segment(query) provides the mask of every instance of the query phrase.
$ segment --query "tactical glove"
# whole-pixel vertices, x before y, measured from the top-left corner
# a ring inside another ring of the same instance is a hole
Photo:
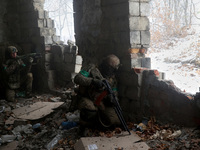
[[[103,82],[101,80],[97,79],[93,79],[92,81],[92,85],[93,85],[97,88],[102,88],[103,86]]]
[[[29,63],[31,64],[33,62],[33,58],[31,56],[29,59]]]

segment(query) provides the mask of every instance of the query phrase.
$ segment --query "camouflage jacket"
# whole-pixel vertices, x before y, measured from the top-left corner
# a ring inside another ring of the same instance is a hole
[[[28,73],[29,72],[31,68],[31,64],[27,63],[27,65],[20,59],[8,59],[3,66],[4,78],[6,83],[5,83],[8,88],[13,89],[18,89],[20,86],[20,82],[21,78],[25,77],[24,75]]]
[[[115,76],[110,77],[108,78],[104,78],[99,70],[95,65],[91,64],[86,67],[82,67],[82,70],[75,76],[74,81],[75,83],[79,85],[79,87],[78,94],[90,98],[93,102],[96,98],[96,96],[103,92],[102,89],[98,89],[92,85],[92,81],[93,79],[97,79],[101,80],[106,79],[109,83],[116,95],[117,95],[116,88],[117,90],[117,82]]]

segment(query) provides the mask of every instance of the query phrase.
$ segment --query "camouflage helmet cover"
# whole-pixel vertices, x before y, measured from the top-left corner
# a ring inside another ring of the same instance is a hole
[[[8,46],[7,49],[7,50],[10,54],[13,53],[17,53],[18,51],[16,47],[12,46]]]
[[[112,55],[108,55],[104,60],[104,64],[105,63],[110,66],[116,69],[118,69],[119,65],[120,65],[120,61],[118,57],[116,55],[110,54]]]

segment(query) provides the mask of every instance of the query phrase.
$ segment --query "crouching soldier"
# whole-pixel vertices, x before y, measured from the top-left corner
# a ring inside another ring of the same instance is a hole
[[[3,69],[5,81],[6,91],[6,100],[11,102],[15,100],[16,93],[23,90],[23,92],[24,90],[26,95],[24,95],[28,98],[32,96],[32,85],[33,77],[31,72],[30,72],[33,60],[31,57],[24,61],[22,59],[18,58],[17,52],[18,52],[17,48],[13,46],[8,46],[5,52],[5,56],[6,60],[4,64],[3,65]]]
[[[95,66],[94,64],[89,64],[88,66],[82,67],[82,70],[75,76],[74,81],[79,87],[77,94],[81,97],[80,98],[78,102],[78,108],[80,111],[80,124],[84,126],[95,126],[100,124],[101,126],[106,127],[111,127],[111,126],[120,124],[120,122],[116,113],[113,107],[111,97],[110,95],[102,94],[104,86],[103,82],[102,81],[106,79],[109,83],[116,95],[117,95],[117,89],[116,72],[119,66],[120,62],[119,58],[117,56],[113,55],[108,55],[107,57],[103,59],[103,60],[99,66]]]

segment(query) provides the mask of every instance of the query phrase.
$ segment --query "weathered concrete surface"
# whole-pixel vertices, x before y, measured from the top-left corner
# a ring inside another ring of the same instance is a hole
[[[146,116],[156,116],[156,118],[164,122],[168,122],[189,126],[199,125],[200,123],[200,112],[193,97],[194,96],[183,92],[178,88],[174,85],[173,81],[167,80],[158,80],[159,74],[156,75],[154,70],[145,70],[141,73],[143,74],[141,94],[141,108],[143,111],[143,115]]]
[[[79,140],[75,145],[75,150],[112,150],[118,149],[129,150],[148,150],[150,147],[144,142],[139,142],[141,139],[138,135],[133,132],[132,131],[131,135],[126,134],[128,133],[124,133],[121,135],[115,136],[110,138],[104,137],[84,137]]]

